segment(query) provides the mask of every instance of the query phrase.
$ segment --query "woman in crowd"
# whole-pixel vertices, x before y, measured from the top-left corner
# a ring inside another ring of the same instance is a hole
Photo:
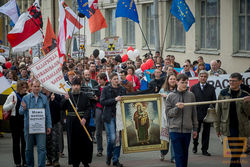
[[[168,75],[159,93],[161,94],[164,100],[163,104],[165,104],[165,101],[167,97],[170,92],[174,91],[174,88],[175,90],[177,85],[176,82],[176,75],[173,73],[172,73]],[[165,111],[166,110],[162,111],[162,121],[161,119],[162,124],[165,124],[162,127],[161,135],[161,139],[169,142],[170,144],[170,140],[168,130],[168,122],[166,117],[164,117],[164,113],[166,115]],[[165,157],[165,156],[168,152],[169,148],[169,143],[168,146],[167,150],[163,150],[159,151],[161,152],[160,160],[163,161]],[[174,157],[174,153],[172,143],[170,148],[171,156],[171,162],[173,163],[175,162]]]
[[[12,134],[13,148],[13,152],[14,162],[16,166],[17,167],[21,167],[21,164],[26,167],[25,152],[25,143],[23,130],[24,126],[24,117],[21,115],[19,115],[19,109],[21,102],[21,100],[26,94],[28,86],[27,82],[19,80],[17,83],[17,89],[16,94],[14,91],[8,96],[6,101],[4,105],[3,106],[3,110],[12,112],[11,113],[10,122],[10,126]]]
[[[199,63],[197,66],[197,68],[195,72],[196,72],[198,75],[201,70],[205,70],[205,63]]]
[[[15,70],[10,70],[7,75],[7,78],[11,85],[12,84],[16,84],[16,83],[18,79],[18,78],[17,74]]]

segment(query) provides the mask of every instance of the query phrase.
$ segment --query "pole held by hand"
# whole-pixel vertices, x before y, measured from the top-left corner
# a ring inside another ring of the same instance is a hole
[[[235,98],[233,99],[216,100],[212,101],[196,102],[188,103],[184,103],[184,106],[188,106],[199,105],[211,104],[220,103],[229,102],[242,101],[245,99],[243,98]]]

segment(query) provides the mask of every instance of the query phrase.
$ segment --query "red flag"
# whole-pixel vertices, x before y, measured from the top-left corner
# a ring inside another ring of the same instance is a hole
[[[12,47],[12,49],[14,52],[27,50],[33,46],[37,45],[37,44],[42,42],[43,40],[42,25],[43,27],[42,17],[38,0],[36,0],[33,4],[28,10],[28,12],[23,13],[19,18],[14,27],[8,34],[7,37],[9,42]]]
[[[90,7],[90,11],[89,26],[91,33],[93,33],[103,28],[107,28],[107,24],[106,21],[101,12],[98,8],[97,6],[98,0],[91,0],[93,1],[89,1]]]
[[[48,16],[47,25],[46,32],[43,45],[43,48],[42,48],[45,54],[49,53],[51,51],[57,46],[56,37],[56,36],[53,30],[51,23],[49,19],[49,18]]]

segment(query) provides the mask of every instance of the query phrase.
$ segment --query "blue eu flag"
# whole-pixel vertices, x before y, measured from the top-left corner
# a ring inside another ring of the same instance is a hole
[[[175,16],[183,23],[185,31],[187,32],[195,21],[195,19],[187,4],[186,5],[185,0],[173,0],[170,12]]]
[[[88,0],[77,0],[78,2],[78,11],[83,14],[88,18],[90,18],[89,11]]]
[[[114,17],[126,17],[130,19],[139,24],[138,14],[137,11],[136,6],[134,0],[119,0],[117,5],[116,12],[116,16]]]

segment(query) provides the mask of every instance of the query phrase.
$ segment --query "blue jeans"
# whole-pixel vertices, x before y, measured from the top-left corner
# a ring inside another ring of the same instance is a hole
[[[104,122],[107,138],[107,157],[109,160],[112,156],[113,157],[112,161],[114,162],[112,163],[117,162],[119,161],[121,146],[122,145],[116,146],[116,122],[115,118],[112,118],[110,122],[110,123],[105,122],[105,124]]]
[[[36,140],[38,156],[38,167],[45,167],[46,155],[46,134],[25,134],[26,148],[25,153],[27,166],[30,167],[34,167],[34,141]]]
[[[191,133],[184,133],[170,132],[170,137],[173,145],[175,158],[176,163],[176,167],[187,167],[188,163],[188,150],[191,138]]]

